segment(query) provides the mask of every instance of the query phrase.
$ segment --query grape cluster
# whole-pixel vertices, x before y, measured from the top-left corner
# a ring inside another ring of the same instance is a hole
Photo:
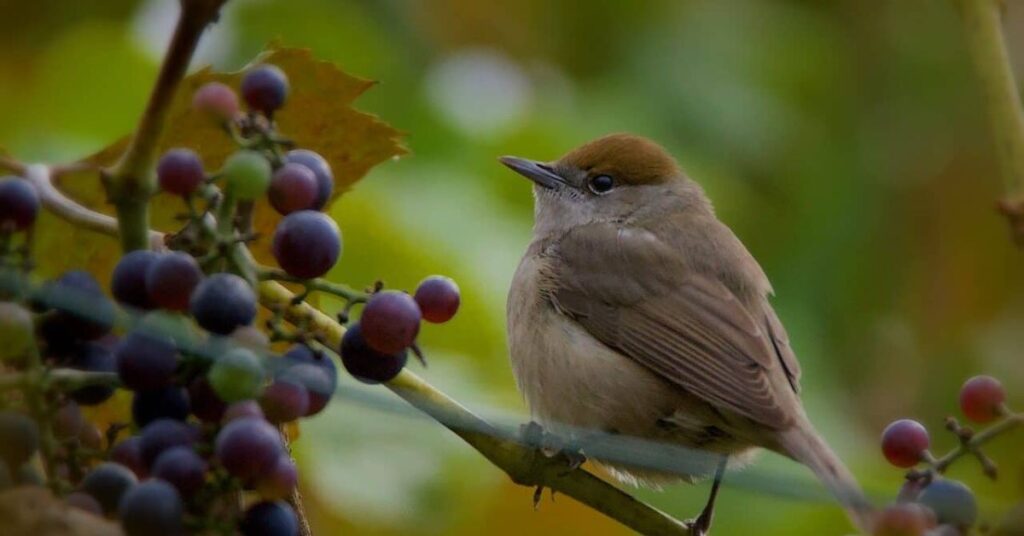
[[[423,281],[413,294],[379,288],[346,296],[350,306],[366,302],[359,321],[349,326],[338,349],[324,347],[323,338],[301,326],[284,329],[282,312],[274,309],[265,327],[276,339],[293,343],[282,355],[270,351],[270,339],[257,328],[256,278],[278,278],[313,289],[331,285],[318,279],[334,266],[343,250],[340,229],[322,210],[332,195],[334,179],[328,162],[315,152],[294,147],[276,133],[273,114],[285,104],[289,91],[287,76],[277,67],[261,64],[243,75],[240,91],[248,111],[242,112],[236,91],[218,81],[205,84],[193,94],[193,107],[221,124],[241,146],[214,172],[208,172],[200,156],[190,148],[173,148],[162,155],[154,169],[160,190],[186,201],[185,227],[168,240],[169,251],[132,251],[120,257],[109,278],[109,295],[90,273],[75,269],[36,286],[20,278],[31,263],[8,270],[14,250],[0,250],[0,355],[4,371],[24,374],[28,386],[21,396],[0,399],[0,489],[13,484],[48,484],[76,508],[117,519],[128,536],[236,530],[244,535],[297,535],[297,516],[287,501],[297,486],[298,472],[282,435],[283,426],[324,411],[337,388],[338,370],[327,349],[339,353],[346,370],[363,383],[391,381],[405,367],[410,351],[422,359],[416,340],[421,322],[446,323],[459,310],[459,289],[451,279],[435,275]],[[2,178],[0,188],[0,243],[9,245],[33,225],[42,204],[32,184],[20,178]],[[264,200],[282,217],[269,241],[280,270],[239,264],[231,249],[256,238],[244,225],[240,207]],[[132,398],[130,422],[112,423],[104,431],[84,417],[81,407],[105,403],[119,391]],[[60,369],[70,380],[32,383]],[[250,506],[238,513],[239,493]],[[16,286],[7,285],[10,274],[19,273]]]
[[[940,526],[954,534],[966,533],[977,522],[978,510],[974,493],[964,483],[941,476],[949,461],[936,459],[929,451],[931,439],[927,429],[919,422],[909,419],[900,419],[889,424],[882,433],[881,444],[883,455],[893,465],[900,468],[913,468],[924,463],[925,469],[911,469],[897,497],[897,502],[883,510],[878,517],[874,531],[875,536],[921,536]],[[959,399],[961,411],[968,420],[982,424],[1010,415],[1006,402],[1006,393],[999,381],[989,376],[977,376],[967,380],[961,388]],[[947,429],[955,433],[963,445],[973,437],[973,431],[960,426],[951,416],[947,421]],[[980,459],[990,477],[995,475],[994,464],[975,446],[970,452]]]

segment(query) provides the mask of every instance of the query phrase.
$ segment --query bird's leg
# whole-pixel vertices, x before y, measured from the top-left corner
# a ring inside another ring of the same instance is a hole
[[[536,449],[545,456],[553,458],[559,457],[565,460],[567,467],[560,477],[580,467],[587,459],[580,446],[578,441],[572,436],[567,440],[559,436],[546,432],[541,425],[534,421],[530,421],[529,423],[521,426],[520,431],[521,441],[526,445]],[[534,509],[538,507],[543,492],[544,486],[537,486],[533,498]],[[552,489],[552,500],[554,497],[554,490]]]
[[[728,457],[722,456],[717,467],[708,500],[700,515],[691,523],[691,533],[695,536],[705,536],[709,532],[711,525],[713,516],[714,506],[725,471],[727,465]]]

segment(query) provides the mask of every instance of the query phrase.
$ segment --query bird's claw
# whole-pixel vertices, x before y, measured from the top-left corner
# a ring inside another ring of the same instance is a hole
[[[690,533],[693,536],[705,536],[709,533],[711,524],[711,516],[707,515],[707,511],[701,513],[698,517],[691,520],[686,521],[689,527]]]

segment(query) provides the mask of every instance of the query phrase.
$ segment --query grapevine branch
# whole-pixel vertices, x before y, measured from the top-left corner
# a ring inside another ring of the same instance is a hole
[[[175,92],[186,71],[199,39],[205,27],[216,19],[220,9],[227,0],[181,0],[181,13],[168,52],[165,57],[157,80],[139,124],[125,152],[117,164],[104,172],[108,196],[117,208],[117,222],[123,251],[147,248],[147,235],[149,228],[148,201],[155,188],[152,172],[156,159],[157,145],[162,134]]]
[[[562,458],[547,456],[537,449],[505,437],[486,422],[453,399],[406,368],[393,380],[385,385],[399,396],[452,431],[508,475],[515,482],[524,486],[545,487],[573,498],[642,534],[671,535],[690,535],[689,526],[643,502],[583,469],[569,467]],[[345,328],[326,314],[305,303],[295,303],[293,293],[277,281],[266,280],[259,283],[258,290],[261,304],[271,309],[283,310],[286,319],[294,323],[304,323],[321,334],[327,346],[333,349],[339,348]],[[92,231],[116,237],[119,231],[117,221],[110,217],[96,213],[58,192],[52,183],[51,169],[43,165],[32,165],[32,182],[38,186],[42,185],[41,194],[51,190],[59,195],[43,195],[45,205],[51,212],[73,224],[87,227]],[[163,246],[164,234],[149,230],[149,242]]]
[[[1005,193],[1003,199],[998,202],[998,208],[1009,220],[1012,237],[1018,247],[1024,248],[1024,114],[1004,39],[1001,20],[1003,5],[1003,0],[957,0],[968,48],[982,91]]]

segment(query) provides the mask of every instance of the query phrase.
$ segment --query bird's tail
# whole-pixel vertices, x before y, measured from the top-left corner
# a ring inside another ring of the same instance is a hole
[[[815,430],[807,420],[779,434],[779,443],[786,454],[810,468],[825,486],[844,507],[854,525],[864,534],[871,534],[873,529],[875,513],[874,509],[863,493],[857,481],[825,441]]]

